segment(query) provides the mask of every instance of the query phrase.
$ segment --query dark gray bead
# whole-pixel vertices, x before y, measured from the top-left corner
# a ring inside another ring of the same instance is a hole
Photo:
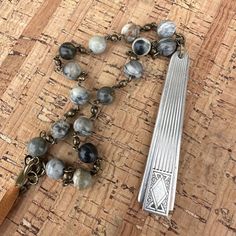
[[[114,89],[110,87],[104,87],[100,88],[97,92],[97,99],[103,104],[108,104],[112,103],[112,102],[114,99]]]
[[[47,162],[45,169],[47,176],[53,179],[60,179],[63,175],[64,170],[65,166],[63,162],[61,160],[54,158]]]
[[[82,145],[81,145],[78,150],[79,154],[79,157],[82,162],[87,163],[91,163],[95,162],[98,158],[98,152],[96,147],[91,143],[86,143]]]
[[[139,56],[143,56],[148,54],[151,48],[151,44],[149,40],[145,38],[137,38],[132,44],[132,49],[135,54]]]
[[[63,68],[63,73],[68,79],[73,80],[77,80],[77,79],[81,73],[81,69],[78,63],[74,62],[70,62],[66,64]]]
[[[139,36],[140,32],[140,27],[137,25],[133,23],[127,23],[129,24],[125,24],[122,28],[121,33],[123,35],[127,42],[131,43],[132,42]]]
[[[173,54],[176,50],[177,46],[176,42],[171,38],[164,38],[160,40],[157,45],[157,49],[158,53],[159,53],[164,56],[169,56]]]
[[[167,20],[166,21],[162,21],[158,26],[157,29],[157,33],[159,37],[163,38],[172,37],[176,30],[176,26],[174,22]]]
[[[76,54],[77,50],[75,46],[71,43],[70,42],[66,42],[62,44],[59,49],[59,53],[62,58],[66,60],[70,60],[74,58]]]
[[[125,64],[124,68],[124,72],[127,77],[131,76],[135,78],[140,78],[142,76],[143,72],[143,67],[141,63],[139,61],[135,60],[131,60],[131,61]]]
[[[28,154],[34,157],[37,156],[42,156],[47,152],[48,148],[47,142],[42,138],[41,137],[37,137],[32,139],[28,142],[27,146]]]
[[[91,51],[95,54],[99,54],[104,52],[106,48],[107,44],[105,38],[101,36],[93,36],[89,41],[89,47]]]
[[[54,137],[52,138],[59,139],[63,139],[68,133],[70,128],[70,124],[64,120],[59,120],[53,124],[51,128],[51,135]]]
[[[72,102],[78,105],[83,105],[87,102],[88,102],[90,95],[88,91],[85,88],[78,86],[74,88],[70,91],[70,98]]]
[[[73,126],[75,131],[79,133],[80,135],[84,136],[88,136],[92,134],[93,128],[93,122],[88,118],[84,116],[79,117],[77,120],[76,119]]]

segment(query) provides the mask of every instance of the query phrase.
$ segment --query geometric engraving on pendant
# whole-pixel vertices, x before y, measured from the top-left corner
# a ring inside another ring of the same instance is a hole
[[[171,174],[167,173],[160,172],[156,171],[153,171],[153,175],[152,176],[150,189],[146,202],[146,208],[151,210],[152,211],[158,212],[163,214],[167,214],[167,206],[168,198],[170,187]]]

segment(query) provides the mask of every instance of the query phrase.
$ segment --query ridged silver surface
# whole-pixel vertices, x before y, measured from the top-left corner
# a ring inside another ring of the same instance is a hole
[[[178,167],[183,122],[184,114],[184,108],[188,76],[188,70],[189,64],[188,55],[184,54],[183,58],[178,58],[178,51],[172,55],[169,66],[157,117],[145,170],[139,194],[138,200],[143,203],[144,210],[163,215],[168,215],[169,210],[172,210],[175,196],[176,183]]]

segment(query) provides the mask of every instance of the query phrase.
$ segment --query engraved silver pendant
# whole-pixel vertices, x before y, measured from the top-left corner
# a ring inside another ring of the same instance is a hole
[[[179,58],[179,52],[175,52],[171,58],[161,99],[160,104],[152,139],[149,152],[144,174],[139,193],[138,201],[142,203],[144,210],[161,215],[168,216],[169,211],[173,210],[174,206],[176,188],[180,150],[184,113],[185,100],[187,88],[189,61],[188,53],[185,53]]]

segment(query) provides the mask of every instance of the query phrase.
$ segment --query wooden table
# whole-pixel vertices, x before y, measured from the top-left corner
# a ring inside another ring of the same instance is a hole
[[[175,208],[173,214],[168,219],[144,213],[136,200],[147,156],[168,62],[168,60],[141,58],[145,68],[145,75],[142,80],[130,85],[116,94],[116,99],[113,104],[104,108],[96,122],[95,135],[88,139],[98,146],[99,153],[104,160],[104,170],[93,187],[84,191],[77,190],[73,187],[62,187],[61,181],[54,181],[45,177],[18,200],[17,204],[0,229],[0,235],[41,235],[46,236],[61,235],[65,236],[78,235],[105,235],[109,236],[128,235],[195,235],[236,235],[236,63],[236,32],[235,0],[181,0],[137,1],[101,0],[97,1],[59,0],[3,0],[0,4],[1,25],[0,30],[1,44],[0,64],[0,153],[1,157],[0,172],[1,197],[11,185],[22,168],[27,140],[39,135],[40,130],[48,130],[51,123],[59,118],[71,105],[68,99],[68,91],[75,84],[54,71],[53,58],[57,53],[59,45],[66,41],[74,41],[85,45],[93,34],[105,35],[120,30],[125,23],[131,20],[140,25],[151,22],[159,22],[164,19],[172,19],[178,24],[178,32],[184,33],[191,59],[191,66],[186,108],[184,129]],[[77,59],[84,70],[89,71],[89,78],[85,85],[90,89],[113,84],[122,78],[123,65],[127,60],[125,53],[129,48],[128,44],[109,44],[108,51],[100,56],[89,56],[79,55]],[[77,154],[72,150],[71,137],[59,145],[55,145],[48,154],[70,162],[77,161]],[[151,39],[155,39],[155,33],[146,35]]]

